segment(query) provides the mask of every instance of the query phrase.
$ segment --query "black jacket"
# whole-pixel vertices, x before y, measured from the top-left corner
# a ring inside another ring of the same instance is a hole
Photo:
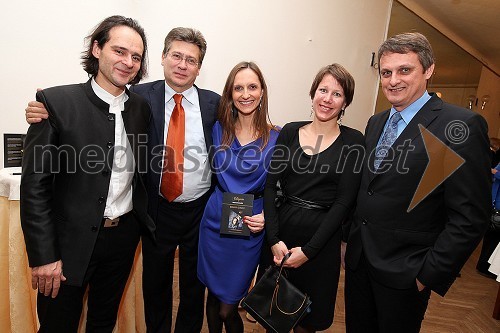
[[[363,252],[373,278],[380,283],[393,288],[402,289],[415,287],[415,278],[440,295],[444,295],[479,242],[487,226],[491,207],[489,146],[486,121],[478,114],[444,102],[434,95],[418,112],[393,144],[394,149],[393,162],[380,174],[374,172],[373,161],[375,149],[389,115],[389,110],[373,116],[368,122],[365,133],[366,154],[361,183],[352,224],[350,231],[345,259],[348,267],[355,270]],[[416,201],[417,205],[411,209],[410,205],[418,187],[432,183],[421,179],[429,163],[428,152],[434,154],[431,174],[441,180],[424,199]],[[457,163],[451,161],[457,156],[452,151],[462,157],[465,162],[448,177],[442,176]],[[424,145],[423,131],[427,139]]]
[[[25,143],[21,184],[21,222],[25,239],[30,267],[43,265],[62,259],[68,285],[81,285],[91,257],[103,216],[108,193],[112,167],[115,131],[114,115],[109,113],[109,105],[97,97],[93,91],[90,80],[86,83],[49,88],[37,93],[37,100],[43,102],[49,114],[49,119],[30,126]],[[125,128],[134,156],[136,168],[133,180],[133,213],[140,222],[146,234],[154,237],[154,224],[147,214],[147,196],[142,174],[146,174],[147,158],[147,129],[150,118],[150,109],[142,97],[128,91],[129,98],[122,113]]]

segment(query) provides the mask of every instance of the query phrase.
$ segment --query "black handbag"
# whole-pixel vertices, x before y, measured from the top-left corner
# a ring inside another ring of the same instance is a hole
[[[490,226],[490,230],[497,232],[500,232],[500,213],[497,209],[493,208],[491,216]]]
[[[304,294],[289,282],[283,274],[283,266],[286,260],[291,256],[289,252],[283,259],[279,268],[273,265],[267,268],[263,276],[250,291],[246,297],[241,301],[241,306],[249,313],[263,326],[272,332],[281,333],[288,333],[309,311],[311,303],[308,294]]]

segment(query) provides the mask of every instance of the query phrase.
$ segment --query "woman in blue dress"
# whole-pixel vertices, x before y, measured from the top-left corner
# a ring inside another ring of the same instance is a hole
[[[246,295],[258,264],[264,235],[263,192],[266,180],[267,172],[278,134],[277,129],[268,122],[268,102],[267,87],[260,69],[253,62],[241,62],[232,69],[227,79],[219,106],[218,119],[213,129],[214,152],[212,156],[212,167],[217,178],[217,185],[206,206],[200,227],[198,266],[198,277],[208,290],[206,310],[207,320],[210,333],[222,332],[223,324],[227,333],[243,332],[243,322],[238,312],[238,303]],[[223,192],[242,194],[250,193],[254,195],[253,216],[244,216],[243,221],[250,229],[249,237],[220,234]]]

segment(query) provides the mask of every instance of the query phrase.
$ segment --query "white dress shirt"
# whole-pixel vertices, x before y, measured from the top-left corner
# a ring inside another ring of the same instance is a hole
[[[133,207],[132,202],[132,183],[135,165],[133,154],[126,133],[121,113],[124,109],[124,105],[129,97],[125,92],[116,97],[103,89],[92,79],[91,83],[93,90],[100,99],[109,104],[109,112],[115,115],[115,141],[113,163],[107,199],[104,213],[104,217],[114,219],[131,211]]]
[[[183,193],[173,201],[177,202],[187,202],[192,201],[200,197],[209,190],[211,183],[211,174],[203,128],[198,92],[196,88],[193,86],[182,93],[183,96],[182,103],[185,113],[185,135],[184,158],[183,189]],[[165,143],[168,133],[168,127],[171,115],[175,106],[175,102],[172,97],[177,93],[165,83],[165,113],[164,136],[163,142]]]

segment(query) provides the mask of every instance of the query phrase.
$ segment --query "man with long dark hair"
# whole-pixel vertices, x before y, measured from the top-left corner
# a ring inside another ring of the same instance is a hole
[[[135,20],[118,15],[104,19],[87,38],[88,46],[82,57],[82,65],[91,78],[85,83],[50,88],[37,92],[37,100],[42,102],[50,115],[49,119],[31,125],[26,138],[21,185],[21,219],[32,276],[32,287],[38,290],[37,307],[41,332],[77,332],[83,305],[83,296],[89,287],[86,332],[113,332],[119,305],[133,262],[141,231],[153,238],[154,224],[146,212],[147,196],[141,173],[145,172],[146,151],[138,146],[147,142],[145,137],[150,116],[149,106],[143,98],[127,90],[126,84],[138,82],[146,73],[145,62],[147,47],[144,31]]]

